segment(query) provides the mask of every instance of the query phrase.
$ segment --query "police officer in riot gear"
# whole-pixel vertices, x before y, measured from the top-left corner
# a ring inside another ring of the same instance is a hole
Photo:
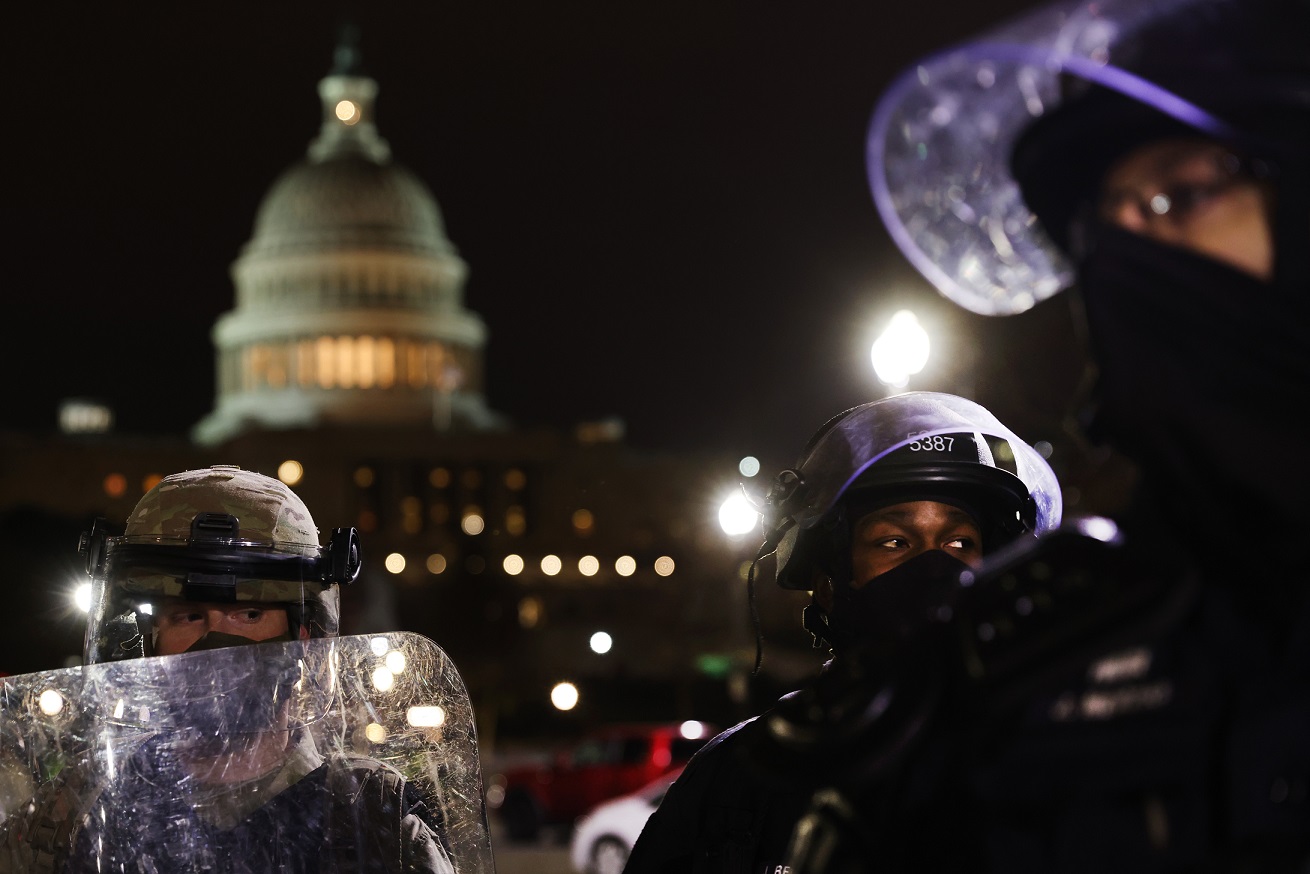
[[[943,294],[976,313],[1008,316],[1074,285],[1097,374],[1087,418],[1089,435],[1124,452],[1140,469],[1140,484],[1111,556],[1064,555],[1047,540],[1028,557],[1009,556],[1004,574],[979,571],[978,588],[1034,572],[1082,575],[1107,609],[1147,590],[1161,595],[1094,628],[1073,667],[1030,686],[1009,715],[991,707],[988,742],[959,737],[950,749],[954,795],[921,802],[956,847],[936,868],[982,871],[1303,871],[1310,862],[1310,693],[1310,591],[1299,547],[1286,536],[1299,525],[1310,476],[1298,459],[1308,447],[1298,419],[1310,399],[1310,9],[1303,0],[1063,0],[919,62],[891,85],[875,112],[869,140],[870,177],[877,206],[902,251]],[[865,816],[865,835],[901,868],[923,868],[924,845]],[[1056,634],[1010,674],[1038,673],[1061,646]]]
[[[814,435],[796,466],[779,474],[766,501],[761,559],[774,554],[777,580],[782,587],[814,592],[803,617],[806,627],[835,654],[828,671],[847,661],[892,657],[898,644],[916,639],[935,614],[915,614],[915,607],[938,609],[932,595],[957,587],[960,574],[1025,533],[1050,530],[1060,523],[1061,498],[1056,478],[1042,458],[981,406],[954,395],[914,391],[859,406],[833,418]],[[772,871],[784,864],[791,832],[806,810],[817,784],[804,769],[780,768],[768,737],[770,721],[788,706],[786,697],[776,709],[723,732],[695,756],[644,828],[625,870],[637,873],[671,871]]]
[[[330,648],[287,649],[295,643],[338,636],[339,586],[352,582],[360,570],[360,554],[354,529],[336,529],[325,548],[304,501],[280,481],[228,465],[165,476],[130,513],[123,536],[108,537],[98,524],[82,542],[94,588],[86,641],[88,671],[79,692],[91,707],[113,707],[104,723],[81,727],[61,743],[76,750],[84,737],[103,737],[45,785],[23,815],[10,818],[0,834],[0,871],[323,871],[452,872],[438,806],[394,767],[340,750],[320,752],[318,731],[343,704],[342,669]],[[131,695],[143,703],[127,707]]]

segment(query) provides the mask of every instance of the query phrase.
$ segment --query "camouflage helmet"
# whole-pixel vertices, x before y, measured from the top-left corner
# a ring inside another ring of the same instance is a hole
[[[98,522],[82,541],[94,587],[84,653],[87,663],[152,655],[153,631],[151,617],[156,600],[169,597],[208,602],[259,602],[285,605],[293,632],[303,626],[311,637],[335,636],[339,621],[339,584],[353,581],[361,565],[355,529],[335,529],[326,548],[320,546],[317,529],[306,505],[291,489],[278,480],[228,464],[178,473],[164,478],[140,500],[129,516],[123,536],[107,537]]]

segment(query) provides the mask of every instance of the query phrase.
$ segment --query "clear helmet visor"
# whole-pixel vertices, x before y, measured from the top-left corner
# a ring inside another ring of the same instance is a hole
[[[879,462],[896,452],[898,461],[921,450],[925,465],[933,466],[937,459],[955,454],[961,447],[947,445],[945,441],[974,440],[968,450],[984,460],[965,467],[981,467],[989,463],[1016,476],[1032,500],[1034,512],[1033,529],[1040,532],[1058,526],[1063,508],[1060,488],[1054,472],[1039,453],[978,404],[958,396],[932,392],[910,392],[861,406],[842,415],[812,440],[796,469],[800,479],[791,493],[777,502],[774,511],[791,519],[800,531],[815,527],[830,512],[847,490],[876,473]]]
[[[1129,38],[1163,18],[1179,13],[1199,15],[1232,4],[1235,0],[1065,0],[1033,11],[978,37],[922,60],[895,79],[877,105],[867,139],[867,168],[875,203],[893,239],[912,263],[947,299],[982,315],[1008,315],[1024,311],[1072,283],[1074,272],[1065,255],[1054,245],[1024,201],[1011,170],[1011,157],[1020,135],[1033,121],[1056,110],[1067,97],[1069,81],[1077,80],[1117,92],[1200,134],[1229,139],[1236,133],[1223,119],[1154,81],[1144,67],[1153,59],[1132,49]]]
[[[92,578],[92,600],[86,636],[86,661],[96,663],[161,654],[161,635],[170,635],[168,653],[206,645],[198,637],[227,635],[258,640],[329,636],[336,633],[339,619],[338,587],[323,580],[323,550],[315,545],[248,541],[235,539],[194,544],[184,539],[150,536],[127,536],[107,539],[104,562]],[[218,627],[209,627],[215,610],[225,617]]]

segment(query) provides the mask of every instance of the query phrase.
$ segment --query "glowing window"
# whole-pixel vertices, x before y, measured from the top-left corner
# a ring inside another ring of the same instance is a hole
[[[316,358],[314,341],[302,340],[297,342],[295,347],[296,381],[301,387],[308,387],[313,385],[315,381],[315,366]]]
[[[538,598],[530,597],[520,600],[518,607],[518,620],[521,627],[526,628],[533,628],[541,621],[544,610],[542,603]]]
[[[125,477],[119,473],[111,473],[104,478],[103,483],[103,489],[106,495],[112,498],[122,497],[126,493],[127,482]]]
[[[522,507],[512,506],[506,510],[505,523],[506,532],[514,536],[518,536],[523,534],[526,530],[526,516]]]
[[[315,342],[315,368],[318,384],[321,388],[333,388],[336,383],[336,361],[333,337],[320,337]]]
[[[504,482],[506,487],[512,491],[519,491],[526,487],[526,475],[522,470],[515,468],[508,469],[504,476]]]
[[[451,479],[449,470],[443,467],[438,467],[430,471],[429,478],[430,484],[435,488],[445,488],[449,486]]]
[[[594,526],[594,516],[589,510],[583,509],[578,509],[572,515],[572,524],[577,534],[582,535],[590,534]]]
[[[376,340],[374,357],[377,387],[384,389],[391,388],[396,382],[396,352],[394,342],[389,338],[383,337]]]
[[[372,388],[376,379],[375,366],[375,339],[370,336],[360,336],[355,342],[356,382],[360,388]]]
[[[355,363],[356,358],[353,338],[346,336],[336,337],[336,356],[337,380],[341,388],[350,388],[355,386],[357,374]]]
[[[425,351],[422,346],[411,341],[401,341],[405,359],[407,383],[413,388],[421,388],[426,384]]]

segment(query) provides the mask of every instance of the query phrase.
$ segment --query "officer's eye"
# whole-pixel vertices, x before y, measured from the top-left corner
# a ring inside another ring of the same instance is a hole
[[[262,618],[264,611],[259,609],[243,609],[231,615],[239,621],[251,622],[255,622]]]

